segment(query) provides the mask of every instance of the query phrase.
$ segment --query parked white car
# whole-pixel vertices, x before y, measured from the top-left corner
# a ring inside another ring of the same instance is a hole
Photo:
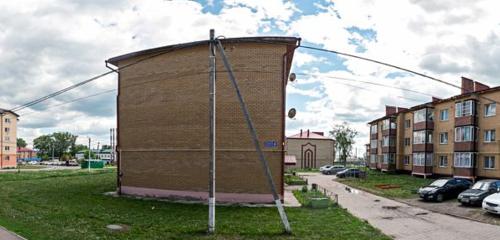
[[[500,193],[494,193],[485,198],[482,203],[482,208],[488,212],[491,213],[496,214],[500,214]]]
[[[328,170],[332,167],[334,166],[331,165],[326,165],[322,166],[319,168],[320,172],[323,172],[324,170]]]

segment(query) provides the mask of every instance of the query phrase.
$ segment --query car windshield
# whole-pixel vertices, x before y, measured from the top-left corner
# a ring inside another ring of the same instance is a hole
[[[437,180],[430,184],[430,186],[439,187],[443,187],[448,181],[449,180],[441,179],[439,180]]]
[[[472,187],[472,189],[483,190],[488,190],[490,184],[487,182],[479,182],[475,183]]]

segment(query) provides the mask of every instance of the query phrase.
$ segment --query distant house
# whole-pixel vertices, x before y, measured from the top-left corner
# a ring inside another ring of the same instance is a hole
[[[16,152],[17,144],[17,123],[19,115],[9,110],[0,109],[0,168],[12,168],[17,166],[17,162],[16,160],[17,156]]]
[[[208,199],[209,149],[209,88],[208,83],[209,41],[199,41],[156,48],[127,54],[112,58],[106,61],[119,68],[117,105],[118,191],[122,194],[202,200]],[[300,39],[293,37],[251,37],[247,38],[224,38],[220,40],[231,64],[253,121],[276,186],[282,197],[283,193],[285,108],[286,86],[294,52]],[[254,146],[234,89],[222,64],[222,58],[217,51],[216,122],[217,149],[216,178],[217,201],[226,202],[250,202],[269,203],[273,202],[272,194]]]
[[[37,156],[37,151],[29,148],[18,147],[17,150],[17,161],[20,162],[40,161],[42,159],[38,157]]]
[[[324,132],[315,132],[308,130],[304,132],[301,128],[300,133],[287,137],[286,144],[286,152],[287,156],[285,159],[285,165],[289,168],[318,168],[324,165],[333,164],[335,158],[334,139],[324,136]],[[295,162],[295,164],[291,163]]]
[[[102,160],[107,162],[105,163],[111,163],[113,156],[112,157],[113,152],[111,149],[107,149],[101,150],[103,149],[98,150],[96,149],[92,149],[92,152],[95,154],[96,158]],[[87,151],[80,151],[75,154],[75,158],[79,160],[81,160],[85,158],[85,152]]]

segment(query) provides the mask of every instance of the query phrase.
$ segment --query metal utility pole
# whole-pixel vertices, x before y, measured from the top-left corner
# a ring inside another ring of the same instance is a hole
[[[209,210],[208,229],[208,233],[214,233],[215,229],[215,161],[216,157],[215,146],[215,112],[216,108],[215,103],[215,95],[216,91],[215,82],[215,69],[216,65],[215,52],[215,34],[213,29],[210,30],[209,55],[209,116],[210,120],[209,131],[209,153],[210,157],[209,170],[209,195],[208,202]]]
[[[89,136],[89,142],[88,149],[89,147],[88,162],[88,171],[90,172],[91,154],[91,139]]]
[[[100,157],[99,156],[99,152],[100,142],[98,142],[97,147],[96,154],[96,158]]]
[[[52,159],[51,159],[53,162],[54,158],[54,143],[51,144],[52,152]]]
[[[291,228],[282,204],[276,189],[267,160],[266,160],[257,137],[256,131],[254,127],[249,113],[246,105],[241,94],[239,87],[235,78],[230,64],[225,54],[224,48],[218,39],[216,42],[225,67],[228,73],[230,79],[235,90],[248,127],[253,141],[260,160],[268,181],[268,183],[271,189],[274,200],[286,232],[287,233],[291,233]]]

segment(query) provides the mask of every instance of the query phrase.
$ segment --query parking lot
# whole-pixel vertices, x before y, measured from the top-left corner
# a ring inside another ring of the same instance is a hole
[[[454,199],[449,200],[442,202],[431,202],[423,201],[417,198],[410,199],[396,199],[399,201],[409,204],[409,205],[418,207],[435,212],[445,214],[451,215],[457,217],[461,217],[469,219],[486,223],[500,225],[500,216],[488,213],[479,206],[463,206]]]

